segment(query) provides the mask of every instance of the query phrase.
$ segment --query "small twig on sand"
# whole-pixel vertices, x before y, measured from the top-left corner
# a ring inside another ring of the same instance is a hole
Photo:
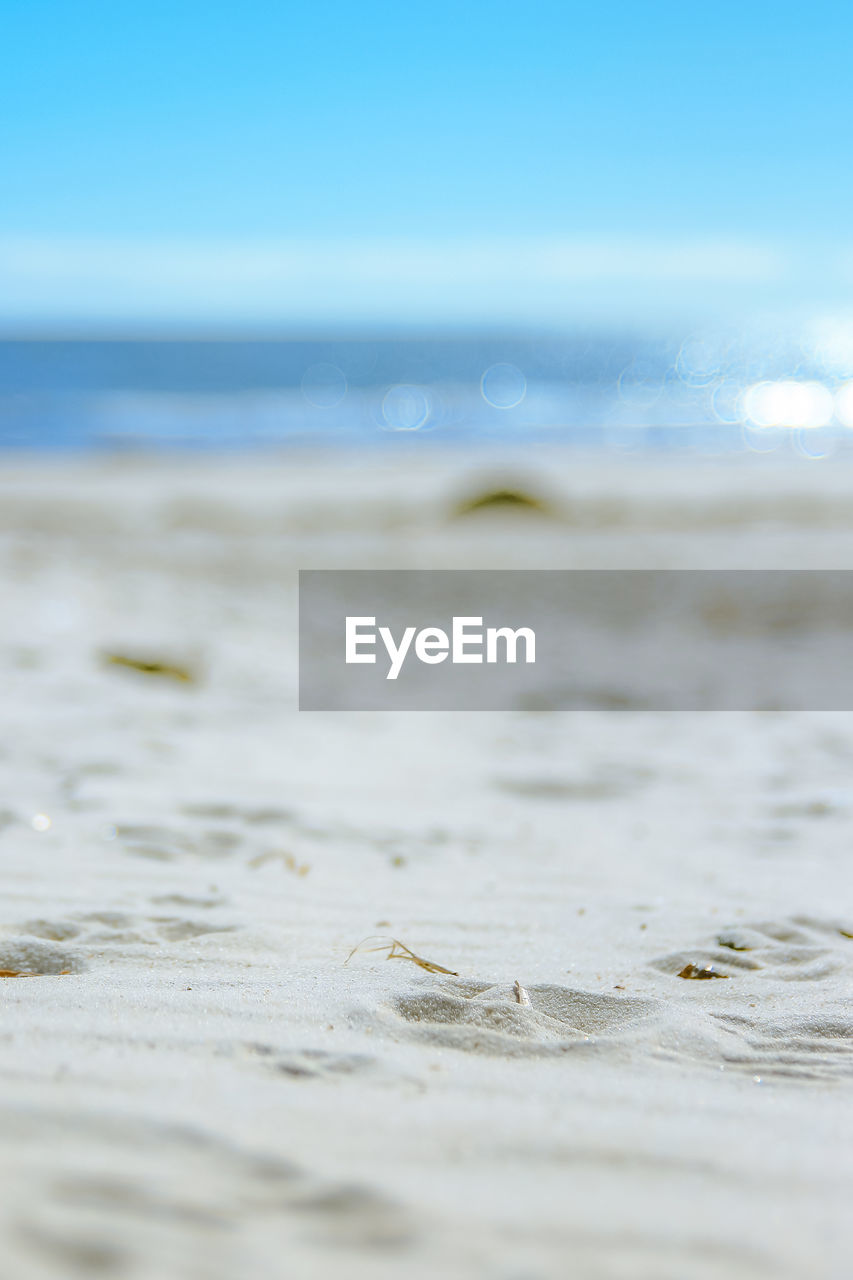
[[[521,1005],[531,1006],[531,1002],[529,994],[521,984],[519,980],[515,980],[513,990],[516,1001]]]
[[[347,964],[354,954],[362,950],[372,952],[387,951],[387,959],[398,959],[407,960],[428,972],[444,974],[458,977],[458,973],[419,956],[403,943],[393,937],[373,936],[364,939],[350,952],[344,963]],[[364,944],[374,942],[378,945],[368,947]]]

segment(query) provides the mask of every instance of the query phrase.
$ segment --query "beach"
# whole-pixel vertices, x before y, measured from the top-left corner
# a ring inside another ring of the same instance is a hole
[[[17,1280],[98,1275],[157,1280],[452,1278],[498,1280],[840,1280],[849,1274],[853,1180],[853,923],[851,858],[853,714],[845,712],[298,712],[296,572],[311,568],[853,568],[848,466],[752,457],[707,460],[583,457],[544,448],[483,460],[462,451],[151,457],[10,457],[0,480],[0,573],[4,591],[0,945],[2,977],[0,1270]],[[537,502],[475,505],[503,487]],[[396,938],[428,967],[388,951]]]

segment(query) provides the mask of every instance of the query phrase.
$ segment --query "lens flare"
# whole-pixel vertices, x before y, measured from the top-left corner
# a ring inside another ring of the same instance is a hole
[[[496,408],[507,409],[516,407],[525,397],[527,386],[525,375],[513,364],[499,363],[488,368],[483,374],[481,380],[481,393],[486,402]]]
[[[400,384],[389,389],[382,402],[382,415],[389,429],[397,431],[415,431],[423,427],[429,418],[431,409],[431,402],[428,393],[420,386]]]
[[[307,402],[316,408],[335,408],[342,402],[347,392],[347,379],[341,370],[334,365],[326,363],[318,363],[312,365],[306,370],[301,382],[302,392]]]
[[[692,336],[682,343],[675,364],[675,372],[680,380],[690,386],[702,387],[711,385],[720,377],[723,365],[723,353],[720,343],[708,337]]]
[[[833,396],[823,384],[816,382],[785,380],[760,382],[747,389],[743,397],[743,413],[752,426],[760,428],[784,427],[794,429],[810,429],[826,426],[833,416]]]

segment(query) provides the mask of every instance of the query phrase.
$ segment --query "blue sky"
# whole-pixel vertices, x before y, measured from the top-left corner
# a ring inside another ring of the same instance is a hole
[[[850,56],[853,12],[840,5],[572,3],[341,4],[240,3],[5,0],[0,75],[0,312],[6,322],[80,318],[305,322],[481,319],[514,313],[528,322],[683,306],[700,296],[712,306],[777,306],[786,298],[842,305],[853,276]]]

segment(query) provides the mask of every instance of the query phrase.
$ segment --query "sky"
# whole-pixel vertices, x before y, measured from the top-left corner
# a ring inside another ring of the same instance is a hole
[[[696,307],[768,310],[800,304],[843,309],[853,286],[850,57],[853,11],[842,4],[680,3],[471,2],[290,4],[261,2],[4,0],[0,84],[0,319],[5,327],[81,323],[210,324],[561,323],[584,318],[614,320]]]

